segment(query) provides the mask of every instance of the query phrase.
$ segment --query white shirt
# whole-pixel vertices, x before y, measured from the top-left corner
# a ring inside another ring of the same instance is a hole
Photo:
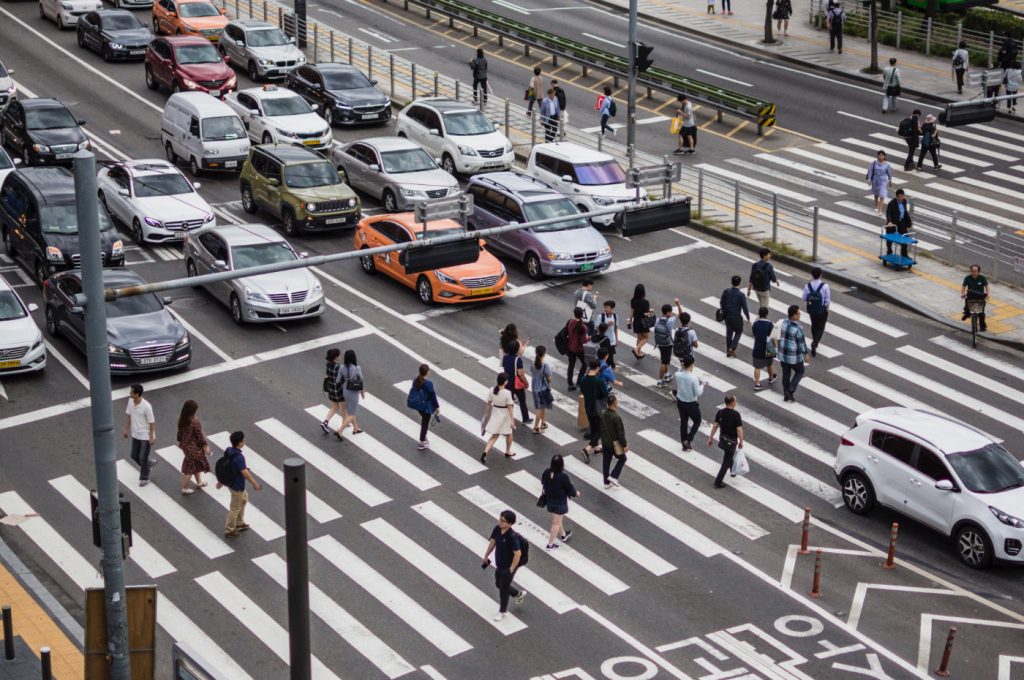
[[[608,315],[603,312],[599,315],[598,324],[603,323],[607,324],[607,331],[606,336],[608,337],[610,346],[614,347],[617,343],[617,328],[616,319],[617,315],[614,313]]]
[[[150,424],[156,423],[151,405],[144,399],[140,399],[138,406],[130,397],[125,412],[129,416],[131,424],[130,431],[131,438],[146,441],[150,439]]]
[[[969,52],[965,49],[959,48],[953,51],[952,58],[954,61],[959,54],[963,59],[963,63],[961,67],[965,70],[969,68]]]

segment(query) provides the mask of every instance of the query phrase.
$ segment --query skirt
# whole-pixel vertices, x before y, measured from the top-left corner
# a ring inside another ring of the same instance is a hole
[[[546,507],[547,511],[553,514],[564,515],[568,513],[568,501],[564,501],[560,503],[548,503]]]
[[[773,359],[767,358],[763,358],[753,357],[752,362],[753,367],[757,369],[766,369],[772,366]]]
[[[337,382],[331,381],[329,384],[329,388],[327,392],[327,399],[332,402],[343,402],[344,400],[343,391]]]

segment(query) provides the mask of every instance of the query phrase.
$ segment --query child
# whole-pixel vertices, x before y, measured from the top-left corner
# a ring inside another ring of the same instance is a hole
[[[707,14],[716,14],[715,4],[715,0],[708,0],[707,5]]]

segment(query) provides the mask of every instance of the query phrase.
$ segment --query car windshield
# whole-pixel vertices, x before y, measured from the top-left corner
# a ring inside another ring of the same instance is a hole
[[[608,160],[595,163],[575,163],[574,167],[577,177],[577,183],[583,185],[605,185],[625,183],[625,175],[621,168],[615,160]]]
[[[62,106],[57,107],[35,108],[25,109],[27,128],[30,130],[40,130],[66,128],[77,127],[79,122],[72,116],[69,110]]]
[[[426,232],[426,238],[435,238],[445,236],[455,235],[463,233],[463,230],[459,227],[450,227],[452,228],[430,229]],[[416,236],[417,240],[424,240],[424,234],[422,229],[418,229],[416,232]]]
[[[282,31],[276,27],[272,29],[249,31],[246,35],[248,46],[253,47],[280,46],[289,43],[288,39]]]
[[[122,297],[106,303],[106,318],[128,317],[160,311],[164,308],[161,300],[155,295],[150,293],[141,295]]]
[[[216,63],[221,61],[221,57],[215,48],[211,44],[181,45],[175,51],[177,60],[180,65],[184,65],[208,63]]]
[[[169,174],[152,175],[135,178],[134,182],[135,194],[137,198],[145,198],[186,194],[191,194],[194,190],[187,180],[182,175],[175,173]]]
[[[114,31],[127,30],[143,28],[143,24],[132,14],[119,14],[115,15],[109,15],[104,18],[102,22],[104,29]]]
[[[13,291],[9,290],[0,290],[0,321],[5,321],[27,317],[27,312],[15,295]]]
[[[432,170],[438,167],[433,159],[422,148],[416,148],[382,153],[383,168],[386,173],[396,174]]]
[[[14,167],[13,162],[7,153],[2,149],[0,149],[0,169],[8,169]]]
[[[525,216],[529,222],[568,215],[578,215],[579,211],[570,200],[563,198],[534,202],[524,204]],[[588,226],[587,221],[581,217],[570,221],[556,223],[534,227],[532,231],[540,233],[582,228]]]
[[[240,121],[236,115],[228,116],[207,118],[203,122],[202,139],[205,141],[218,141],[240,139],[246,137],[246,133]]]
[[[269,117],[295,115],[312,113],[312,109],[309,105],[302,97],[296,96],[283,98],[263,99],[263,105],[265,115]]]
[[[65,205],[53,205],[43,206],[40,211],[41,229],[42,233],[65,234],[78,234],[78,229],[76,207],[73,203]],[[104,210],[98,208],[99,226],[101,231],[107,231],[112,229],[111,223]]]
[[[982,448],[966,452],[947,454],[947,459],[964,485],[971,491],[977,493],[994,493],[1024,486],[1024,467],[1003,447],[995,443],[991,443]]]
[[[233,268],[237,270],[278,263],[294,261],[297,257],[296,253],[284,242],[269,242],[257,244],[232,247]]]
[[[2,63],[0,63],[0,77],[8,77],[8,73],[6,69]]]
[[[330,162],[324,161],[320,162],[302,163],[285,167],[284,178],[286,186],[298,189],[334,185],[341,183],[338,172]]]
[[[360,72],[356,71],[323,71],[322,74],[325,84],[327,90],[345,90],[372,87],[372,83]]]
[[[205,2],[191,2],[187,3],[179,3],[179,13],[182,18],[193,18],[215,16],[219,16],[220,12],[211,3]]]
[[[472,111],[445,113],[444,118],[446,133],[453,135],[478,135],[491,133],[495,131],[494,125],[479,111]]]

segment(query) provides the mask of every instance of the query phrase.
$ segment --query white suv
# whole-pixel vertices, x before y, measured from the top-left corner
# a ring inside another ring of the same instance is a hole
[[[958,556],[963,563],[974,568],[987,568],[994,560],[1024,564],[1024,464],[984,432],[952,417],[922,410],[899,407],[884,407],[857,416],[855,426],[842,436],[835,461],[835,471],[846,506],[856,514],[866,514],[878,503],[896,510],[953,538]]]
[[[414,101],[398,114],[396,127],[398,135],[412,140],[424,148],[432,157],[440,159],[442,168],[451,174],[460,173],[470,174],[487,171],[511,169],[515,159],[513,146],[505,135],[498,131],[498,126],[487,119],[485,115],[471,105],[447,98],[423,98]]]
[[[316,104],[311,107],[303,97],[290,90],[271,85],[232,92],[225,96],[224,102],[239,115],[253,144],[287,144],[305,147],[317,151],[326,151],[330,149],[333,139],[330,126],[315,111]]]

